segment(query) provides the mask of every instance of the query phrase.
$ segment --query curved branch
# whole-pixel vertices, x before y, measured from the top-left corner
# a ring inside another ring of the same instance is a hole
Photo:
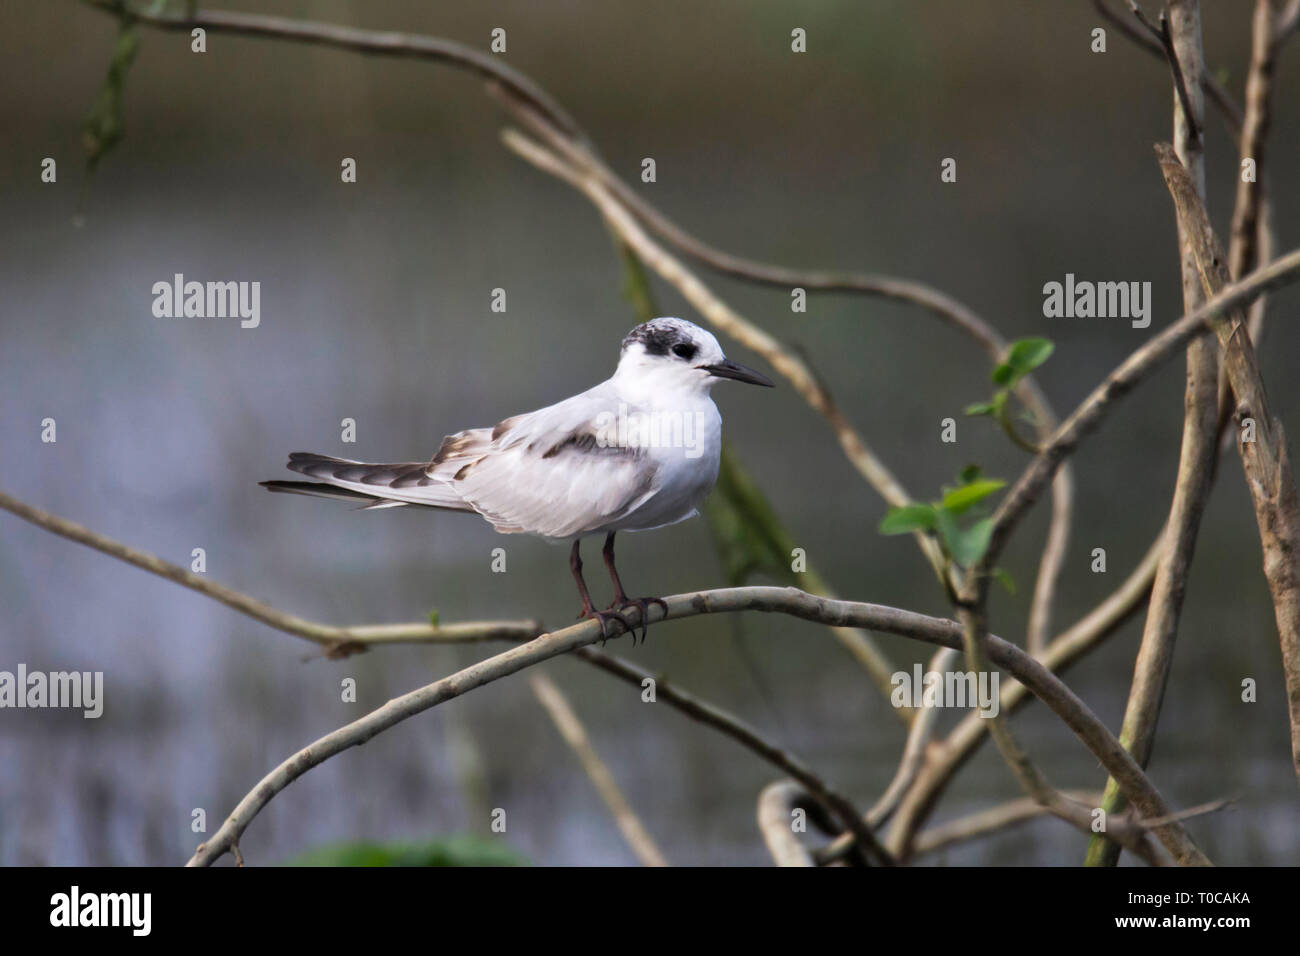
[[[222,11],[197,11],[179,16],[160,13],[153,9],[131,6],[132,21],[168,31],[188,31],[198,27],[211,32],[257,37],[266,37],[345,49],[361,53],[440,62],[466,70],[488,81],[500,84],[540,111],[571,136],[586,139],[582,129],[553,98],[531,78],[507,65],[502,59],[453,41],[422,35],[366,30],[331,24],[256,14]],[[121,0],[84,0],[86,4],[116,16],[123,5]]]
[[[764,842],[778,867],[815,867],[816,863],[812,853],[803,844],[795,834],[792,824],[793,811],[807,801],[811,795],[793,781],[781,780],[768,785],[760,793],[757,808],[757,824]]]
[[[307,746],[273,769],[240,802],[212,838],[197,849],[189,865],[207,865],[232,848],[261,809],[294,780],[328,758],[360,744],[409,717],[527,667],[602,640],[601,625],[590,620],[539,637],[395,699]],[[668,597],[666,614],[657,604],[651,607],[649,621],[749,610],[780,613],[824,624],[861,627],[890,633],[945,647],[962,647],[962,628],[956,622],[885,606],[820,598],[794,588],[746,587],[695,592]],[[1028,687],[1055,712],[1119,782],[1122,792],[1146,818],[1171,818],[1157,833],[1176,860],[1187,860],[1195,849],[1165,800],[1106,727],[1073,692],[1041,664],[1014,645],[990,634],[985,641],[990,659]],[[631,611],[628,620],[634,629],[640,622],[639,611]]]
[[[0,506],[41,528],[83,544],[189,588],[278,629],[325,646],[327,656],[337,658],[368,649],[369,645],[393,643],[466,643],[495,640],[528,641],[542,633],[536,622],[469,622],[440,626],[419,623],[338,627],[307,621],[284,613],[242,593],[214,583],[145,552],[141,552],[0,492]],[[826,805],[838,809],[849,832],[854,834],[858,816],[851,802],[819,778],[804,762],[768,741],[732,715],[656,677],[660,698],[692,718],[717,729],[803,784],[807,790]],[[592,665],[635,684],[652,675],[631,664],[591,648],[582,648],[577,655]],[[855,831],[868,848],[876,841],[870,828]],[[888,856],[881,848],[880,859]]]

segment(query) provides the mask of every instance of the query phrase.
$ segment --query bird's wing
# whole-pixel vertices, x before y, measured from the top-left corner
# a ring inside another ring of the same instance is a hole
[[[568,538],[599,529],[636,509],[658,489],[658,467],[642,449],[618,446],[605,440],[609,423],[600,416],[617,412],[617,399],[606,384],[558,404],[505,421],[489,432],[485,429],[448,437],[439,455],[447,452],[444,463],[431,462],[431,473],[446,480],[459,496],[503,533],[527,532],[555,538]]]

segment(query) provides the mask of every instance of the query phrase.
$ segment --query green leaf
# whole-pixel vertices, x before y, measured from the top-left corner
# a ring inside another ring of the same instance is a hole
[[[941,507],[955,514],[962,514],[972,506],[992,494],[1006,485],[1006,481],[999,479],[979,479],[947,492],[944,496]]]
[[[971,483],[979,478],[982,473],[981,467],[976,464],[968,464],[959,474],[958,479],[961,485],[966,485]]]
[[[992,415],[995,413],[996,407],[993,402],[981,402],[968,405],[964,410],[964,414],[970,416],[981,416]]]
[[[954,561],[965,567],[971,567],[984,555],[990,542],[993,525],[993,517],[984,517],[969,527],[955,533],[949,542],[949,551]]]
[[[916,503],[890,509],[880,523],[879,532],[885,535],[891,535],[932,530],[935,526],[937,510],[933,504],[914,504]]]
[[[992,575],[1005,589],[1009,594],[1014,595],[1016,591],[1015,581],[1009,572],[1002,568],[993,568]]]
[[[1009,364],[1004,362],[996,366],[992,374],[992,381],[996,384],[1002,386],[1008,386],[1012,384],[1017,377],[1015,368]]]
[[[435,627],[439,627],[439,611],[435,608],[430,611],[428,617],[431,626]]]
[[[1003,362],[994,369],[993,380],[996,384],[1006,387],[1011,386],[1027,373],[1039,367],[1051,356],[1055,347],[1053,342],[1045,338],[1036,337],[1020,339],[1012,343]]]
[[[467,835],[419,842],[385,843],[363,842],[329,845],[312,849],[285,862],[289,866],[379,867],[506,866],[526,866],[528,861],[499,840]]]

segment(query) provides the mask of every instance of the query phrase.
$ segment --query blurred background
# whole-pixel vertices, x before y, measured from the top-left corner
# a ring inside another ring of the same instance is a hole
[[[200,56],[185,36],[146,29],[125,89],[126,135],[86,182],[80,125],[103,83],[118,24],[80,3],[0,6],[0,125],[0,487],[24,500],[185,566],[204,547],[209,577],[298,615],[334,624],[534,617],[562,626],[577,610],[564,550],[453,513],[355,512],[339,503],[268,495],[255,482],[280,477],[291,449],[382,461],[426,458],[446,433],[551,403],[607,377],[634,316],[608,234],[589,203],[498,144],[505,118],[473,78],[446,67],[211,33]],[[973,306],[1009,337],[1046,334],[1058,347],[1039,379],[1060,414],[1182,309],[1173,215],[1150,145],[1171,135],[1168,69],[1109,29],[1108,53],[1090,53],[1091,3],[717,2],[349,2],[231,3],[232,8],[446,37],[486,50],[493,27],[508,29],[507,61],[539,82],[586,128],[614,168],[685,228],[731,252],[786,265],[881,272],[925,280]],[[192,853],[191,811],[205,808],[210,832],[257,779],[292,751],[389,699],[500,649],[393,647],[343,661],[307,660],[315,648],[181,588],[0,513],[0,669],[103,670],[107,706],[99,721],[65,711],[0,712],[0,864],[177,864]],[[279,862],[329,843],[487,835],[491,809],[507,809],[504,849],[541,865],[635,863],[591,784],[519,675],[427,712],[310,772],[269,805],[241,842],[249,863]],[[1236,458],[1225,459],[1202,530],[1150,774],[1175,807],[1240,794],[1237,809],[1193,821],[1190,832],[1218,864],[1295,864],[1300,842],[1277,641],[1252,510]],[[989,363],[969,342],[920,310],[878,300],[812,295],[806,314],[791,314],[788,295],[700,273],[734,307],[810,357],[853,421],[916,497],[930,497],[970,461],[1012,479],[1027,460],[984,420],[962,418],[961,408],[989,396]],[[777,615],[692,619],[653,629],[645,647],[610,647],[736,713],[802,757],[865,808],[891,779],[903,742],[901,723],[826,629]],[[653,837],[673,864],[765,864],[755,798],[777,772],[733,743],[574,660],[548,664]],[[884,507],[844,459],[825,424],[786,385],[772,392],[716,389],[730,443],[808,558],[842,595],[942,615],[949,611],[912,542],[876,533]],[[1181,431],[1183,369],[1178,359],[1129,396],[1077,457],[1078,511],[1054,622],[1059,632],[1118,584],[1142,555],[1167,514]],[[620,570],[634,593],[672,593],[727,583],[708,523],[698,520],[620,541]],[[1070,272],[1082,279],[1153,282],[1155,310],[1149,331],[1119,319],[1043,319],[1042,286]],[[1283,53],[1270,162],[1280,252],[1298,244],[1299,48]],[[153,318],[151,285],[180,272],[192,279],[261,281],[261,322]],[[1080,864],[1086,837],[1048,819],[924,859],[920,863]],[[1014,718],[1022,739],[1056,786],[1100,789],[1105,772],[1047,709],[1033,703]],[[1068,682],[1113,729],[1120,726],[1142,615],[1068,673]],[[1296,288],[1274,297],[1260,360],[1278,413],[1298,433]],[[1020,641],[1047,517],[1039,506],[1004,559],[1020,590],[993,596],[993,630]],[[991,745],[962,770],[932,819],[937,822],[1021,795]],[[1206,4],[1206,60],[1241,97],[1251,4]],[[1210,112],[1207,155],[1210,212],[1226,235],[1237,159],[1218,116]],[[931,649],[881,637],[902,670]],[[699,319],[680,298],[656,282],[661,312]],[[958,443],[939,442],[940,419],[958,418]],[[358,183],[340,183],[341,158],[357,158]],[[958,182],[939,182],[941,158],[958,159]],[[57,159],[58,184],[39,182],[42,158]],[[658,182],[639,183],[641,158],[656,158]],[[808,53],[790,53],[792,28],[807,29]],[[1107,549],[1107,574],[1089,571],[1092,548]],[[1240,702],[1244,677],[1258,681],[1259,703]],[[39,441],[43,418],[57,419],[57,444]],[[358,702],[340,701],[342,678],[357,678]],[[490,573],[495,547],[507,548],[508,573]],[[489,311],[494,287],[507,289],[508,312]],[[340,442],[342,418],[357,420],[357,443]],[[766,367],[724,339],[731,358]]]

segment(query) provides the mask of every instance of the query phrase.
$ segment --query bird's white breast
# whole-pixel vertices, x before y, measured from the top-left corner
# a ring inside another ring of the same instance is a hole
[[[707,393],[696,393],[630,406],[629,412],[643,416],[643,421],[657,423],[657,433],[652,426],[644,452],[647,462],[656,468],[655,490],[642,504],[603,530],[646,530],[677,522],[692,516],[713,487],[718,475],[721,445],[721,418],[716,406]]]

